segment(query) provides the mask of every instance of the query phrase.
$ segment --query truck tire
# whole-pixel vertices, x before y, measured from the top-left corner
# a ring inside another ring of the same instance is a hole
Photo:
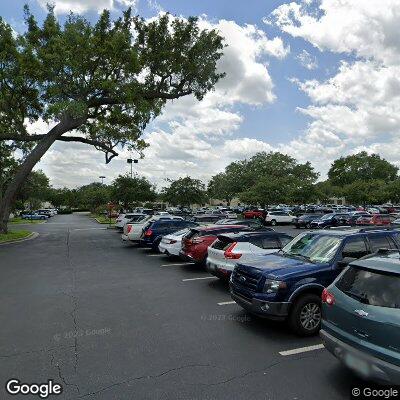
[[[294,332],[300,336],[309,336],[316,335],[320,329],[321,319],[321,301],[320,296],[312,293],[308,293],[298,298],[292,307],[288,321],[291,328]]]

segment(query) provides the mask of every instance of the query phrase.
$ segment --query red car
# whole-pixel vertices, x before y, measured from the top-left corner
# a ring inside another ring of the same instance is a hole
[[[390,225],[391,223],[391,219],[389,215],[374,214],[370,216],[363,216],[358,219],[357,218],[356,225]]]
[[[182,242],[182,249],[180,252],[180,257],[186,260],[196,262],[194,263],[205,265],[207,257],[208,247],[217,239],[217,235],[225,233],[233,233],[253,230],[242,225],[213,225],[211,226],[204,226],[192,228],[188,234],[183,237]]]
[[[252,209],[243,212],[243,217],[247,219],[254,218],[260,218],[265,219],[267,213],[265,210],[261,209]]]

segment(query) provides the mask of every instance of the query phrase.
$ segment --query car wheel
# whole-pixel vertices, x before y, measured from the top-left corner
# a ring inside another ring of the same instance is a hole
[[[276,220],[272,219],[274,220],[271,220],[271,224],[272,226],[276,226],[277,224]]]
[[[311,229],[311,224],[309,223],[307,223],[306,226],[307,229]]]
[[[311,336],[317,334],[320,328],[321,320],[321,301],[319,296],[310,293],[303,296],[298,299],[295,303],[291,311],[289,318],[289,323],[293,331],[297,334],[301,336]]]

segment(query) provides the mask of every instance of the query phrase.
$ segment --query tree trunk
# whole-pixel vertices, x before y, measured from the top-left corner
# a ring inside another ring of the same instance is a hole
[[[8,184],[0,203],[0,233],[7,233],[7,226],[12,205],[18,192],[21,188],[27,177],[34,167],[40,160],[54,142],[61,136],[68,131],[77,127],[83,123],[83,119],[77,120],[69,118],[65,118],[49,131],[43,139],[33,149],[19,168],[17,172]]]

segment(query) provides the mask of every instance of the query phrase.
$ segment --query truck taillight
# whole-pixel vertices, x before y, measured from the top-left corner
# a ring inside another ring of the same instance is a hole
[[[232,259],[238,259],[243,255],[240,253],[233,253],[232,251],[235,247],[237,244],[237,242],[233,242],[225,251],[224,254],[225,258]]]
[[[130,233],[132,230],[133,226],[131,225],[127,225],[127,233]]]
[[[323,303],[325,303],[330,306],[334,305],[335,303],[335,298],[333,294],[332,294],[325,288],[322,293],[321,299]]]

